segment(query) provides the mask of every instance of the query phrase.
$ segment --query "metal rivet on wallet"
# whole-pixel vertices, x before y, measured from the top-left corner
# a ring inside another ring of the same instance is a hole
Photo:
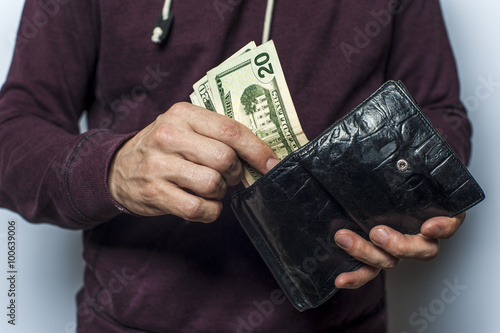
[[[409,164],[406,160],[402,159],[397,162],[397,167],[399,171],[403,172],[409,169]]]

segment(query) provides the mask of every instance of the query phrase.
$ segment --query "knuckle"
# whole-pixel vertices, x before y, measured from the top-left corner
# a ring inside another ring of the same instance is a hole
[[[214,222],[218,218],[221,213],[222,209],[222,205],[220,204],[219,204],[212,213],[212,214],[204,218],[205,219],[201,222],[209,223]]]
[[[355,272],[358,274],[353,275],[353,279],[349,283],[351,288],[358,288],[364,285],[375,278],[379,273],[381,269],[371,266],[363,266],[362,268]]]
[[[171,125],[182,122],[182,118],[185,118],[190,110],[186,102],[179,102],[170,107],[167,111],[157,116],[154,123],[154,127],[155,131],[163,129],[166,127],[177,127]]]
[[[408,253],[406,246],[405,246],[401,243],[397,242],[391,252],[392,255],[397,258],[403,258],[407,256],[407,251]]]
[[[167,112],[168,114],[176,116],[185,115],[190,109],[190,104],[186,102],[178,102],[171,106],[169,110]]]
[[[156,125],[164,122],[167,117],[167,114],[165,113],[161,113],[163,114],[158,115],[153,123],[153,125]]]
[[[400,260],[396,259],[389,259],[391,260],[387,260],[382,266],[385,270],[391,270],[397,268],[397,267],[399,264]]]
[[[183,204],[182,210],[186,219],[195,221],[203,218],[204,215],[203,202],[201,198],[193,196],[190,200],[186,200]]]
[[[177,135],[177,131],[173,129],[164,127],[161,127],[157,129],[152,133],[152,141],[158,145],[165,146],[175,146],[179,141],[179,136]]]
[[[237,122],[235,121],[227,121],[230,119],[224,119],[218,126],[218,132],[220,136],[224,141],[231,142],[237,141],[241,140],[242,136],[242,132],[241,128]]]
[[[429,261],[435,258],[439,253],[439,247],[437,246],[433,246],[433,247],[426,251],[422,253],[422,260],[425,261]]]
[[[361,286],[372,280],[379,274],[380,270],[381,269],[367,269],[365,273],[362,277],[360,281],[360,285],[358,286]]]
[[[238,162],[238,158],[236,154],[233,150],[228,148],[229,149],[224,149],[219,151],[216,156],[217,162],[219,168],[221,172],[232,170],[236,167]]]
[[[223,181],[221,176],[218,172],[214,171],[213,171],[208,174],[206,179],[205,182],[205,190],[206,194],[211,195],[218,193],[223,185]]]
[[[160,188],[154,183],[148,183],[144,185],[143,185],[140,190],[140,194],[143,200],[147,203],[151,203],[156,201],[157,199],[161,194]]]

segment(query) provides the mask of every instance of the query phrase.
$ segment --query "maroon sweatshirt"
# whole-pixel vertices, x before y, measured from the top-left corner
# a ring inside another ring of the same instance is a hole
[[[227,205],[218,221],[210,224],[188,223],[173,216],[147,218],[129,214],[111,198],[107,184],[109,161],[119,146],[175,103],[188,100],[194,82],[252,39],[260,44],[266,5],[264,0],[173,1],[172,12],[175,18],[167,43],[161,47],[150,41],[154,24],[163,7],[163,0],[138,1],[98,0],[27,0],[20,28],[10,74],[0,93],[0,205],[18,212],[28,221],[50,223],[66,228],[84,230],[85,284],[78,296],[79,332],[382,332],[386,329],[384,280],[382,275],[358,290],[343,290],[319,308],[299,313],[286,299]],[[463,160],[468,161],[471,127],[460,103],[456,70],[437,0],[415,1],[374,0],[370,1],[350,0],[277,0],[275,6],[271,31],[303,129],[311,140],[389,79],[402,80],[419,102],[428,116]],[[88,111],[89,131],[79,134],[78,120],[84,110]]]

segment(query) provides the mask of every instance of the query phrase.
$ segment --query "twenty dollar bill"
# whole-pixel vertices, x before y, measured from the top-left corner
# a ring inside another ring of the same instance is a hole
[[[208,82],[207,76],[205,76],[192,86],[194,91],[190,97],[193,104],[199,106],[204,107],[209,110],[216,112],[215,108],[213,104],[212,95]],[[245,46],[230,57],[225,61],[229,61],[235,58],[252,49],[256,48],[256,44],[252,41]]]
[[[276,154],[280,160],[301,147],[309,141],[303,132],[290,95],[273,41],[270,41],[258,47],[249,44],[219,66],[208,72],[206,77],[202,79],[193,86],[195,91],[192,97],[193,103],[234,119],[248,127],[253,133],[268,144]],[[250,186],[263,175],[245,162],[245,185]]]

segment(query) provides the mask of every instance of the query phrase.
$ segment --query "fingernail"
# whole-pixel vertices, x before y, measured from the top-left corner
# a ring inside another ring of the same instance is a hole
[[[342,248],[345,249],[349,249],[353,245],[353,241],[351,237],[346,235],[342,235],[335,238],[335,240],[336,244]]]
[[[267,170],[269,171],[276,166],[279,162],[279,160],[274,158],[272,158],[267,161],[266,166]]]
[[[378,245],[385,245],[385,244],[387,241],[389,236],[386,230],[382,228],[381,228],[373,231],[371,235],[371,240]]]

